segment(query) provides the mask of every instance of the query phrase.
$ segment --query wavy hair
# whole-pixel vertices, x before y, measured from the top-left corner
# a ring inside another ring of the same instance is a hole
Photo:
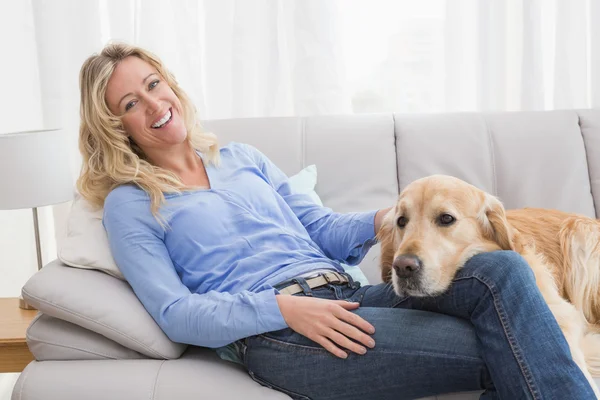
[[[180,193],[188,188],[175,173],[151,164],[140,147],[130,140],[119,117],[110,111],[105,98],[108,81],[120,61],[130,56],[138,57],[153,66],[171,88],[182,104],[184,123],[188,133],[186,140],[190,143],[191,147],[203,153],[208,163],[219,164],[219,148],[217,139],[214,134],[202,131],[193,103],[158,57],[150,52],[138,47],[121,43],[110,43],[100,53],[90,56],[82,65],[79,78],[80,88],[80,116],[79,149],[83,159],[81,172],[77,182],[77,189],[84,198],[97,207],[103,207],[105,199],[112,189],[124,184],[135,184],[146,192],[150,196],[152,213],[157,217],[159,208],[165,201],[164,193]]]

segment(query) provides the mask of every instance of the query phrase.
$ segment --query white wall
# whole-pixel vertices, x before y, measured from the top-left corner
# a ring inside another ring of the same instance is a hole
[[[0,75],[1,79],[0,114],[0,134],[20,130],[43,128],[39,79],[35,41],[35,32],[31,9],[31,1],[10,1],[9,12],[0,25]],[[21,287],[37,268],[31,209],[0,212],[0,297],[15,297],[19,295]],[[4,189],[0,187],[0,196],[6,195]],[[40,210],[47,214],[49,210]],[[40,217],[46,221],[46,215]]]

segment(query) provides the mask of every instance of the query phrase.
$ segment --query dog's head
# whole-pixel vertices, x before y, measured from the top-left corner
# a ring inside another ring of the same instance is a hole
[[[456,273],[470,257],[481,252],[502,249],[514,251],[513,230],[507,222],[504,207],[497,198],[457,178],[441,175],[433,175],[413,182],[402,191],[395,206],[385,217],[377,236],[382,246],[380,263],[383,281],[392,283],[397,295],[424,296],[433,296],[444,292],[450,285]]]

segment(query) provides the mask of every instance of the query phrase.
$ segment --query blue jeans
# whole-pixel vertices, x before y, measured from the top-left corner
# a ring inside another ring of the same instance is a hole
[[[578,367],[572,360],[566,340],[537,287],[533,273],[524,259],[515,252],[499,251],[475,256],[458,272],[449,290],[443,295],[427,298],[397,297],[390,285],[382,284],[359,287],[353,284],[329,285],[313,289],[312,295],[320,298],[357,300],[361,305],[355,312],[373,325],[376,331],[373,337],[377,345],[363,356],[351,352],[346,360],[337,358],[316,343],[288,328],[247,338],[242,341],[242,359],[251,377],[262,384],[283,392],[296,399],[395,399],[412,399],[451,392],[484,390],[481,399],[538,399],[577,400],[595,399],[594,393]]]

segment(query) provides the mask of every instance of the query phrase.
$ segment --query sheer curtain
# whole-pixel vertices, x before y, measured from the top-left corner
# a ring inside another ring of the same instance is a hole
[[[112,39],[144,46],[161,57],[193,99],[203,119],[385,112],[429,112],[537,110],[599,106],[600,99],[600,3],[590,0],[319,0],[10,0],[3,3],[4,23],[0,28],[1,73],[10,94],[2,99],[3,132],[61,125],[71,133],[73,177],[78,173],[80,160],[77,149],[79,113],[78,73],[83,60]],[[35,268],[30,212],[0,212],[0,271],[6,284],[0,284],[0,296],[16,296]],[[44,238],[45,262],[52,258],[68,211],[67,205],[45,210]]]
[[[340,40],[336,26],[336,3],[327,1],[259,0],[180,1],[150,0],[103,0],[98,2],[101,12],[102,42],[113,39],[139,44],[157,53],[175,73],[186,90],[191,95],[203,118],[221,118],[284,115],[300,115],[351,112],[349,99],[345,91],[341,60],[336,47]]]
[[[600,4],[593,0],[424,0],[420,1],[370,0],[345,2],[341,12],[346,65],[353,69],[347,77],[352,97],[354,112],[373,112],[384,111],[407,112],[498,111],[597,107],[600,103]]]

